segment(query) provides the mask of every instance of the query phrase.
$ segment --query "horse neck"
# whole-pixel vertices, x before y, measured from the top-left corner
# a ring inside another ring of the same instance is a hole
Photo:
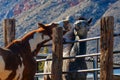
[[[47,38],[44,34],[45,37],[43,39],[43,33],[41,32],[42,33],[34,32],[30,35],[27,36],[30,36],[25,38],[27,39],[22,39],[26,42],[25,43],[27,42],[28,43],[32,54],[34,54],[35,57],[39,52],[40,48],[47,42],[51,40],[51,38],[47,36]]]
[[[9,49],[11,52],[15,54],[18,55],[18,54],[22,56],[24,56],[24,55],[31,55],[30,53],[31,53],[30,48],[29,48],[28,43],[22,43],[22,41],[21,40],[15,40],[9,44],[9,45],[5,47],[5,48]],[[29,54],[28,54],[29,53]]]
[[[76,40],[75,39],[74,30],[72,28],[70,31],[66,33],[63,37],[67,42],[72,41]],[[64,44],[63,49],[63,57],[66,57],[70,55],[70,52],[73,45],[73,43],[69,43],[71,44]]]
[[[26,53],[26,52],[33,56],[36,56],[38,53],[43,44],[49,41],[51,39],[48,38],[47,40],[46,38],[42,39],[42,34],[37,33],[39,32],[33,31],[27,34],[22,38],[18,41],[15,41],[6,48],[8,48],[13,49],[11,50],[16,51],[14,50],[17,45],[17,49],[18,47],[20,51],[21,49],[22,53]]]
[[[82,42],[80,42],[79,45],[79,53],[81,53],[77,55],[82,55],[86,54],[86,41]],[[85,39],[87,37],[85,36],[81,36],[80,39]]]
[[[73,56],[86,54],[86,42],[76,42],[78,43],[74,43],[70,51],[70,56]],[[75,39],[76,41],[81,39],[85,39],[87,37],[85,36],[77,36],[76,34]]]

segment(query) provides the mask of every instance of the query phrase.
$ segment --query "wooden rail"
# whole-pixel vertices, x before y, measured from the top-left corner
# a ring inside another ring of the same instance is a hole
[[[62,39],[63,40],[62,36],[63,38],[63,34],[62,27],[56,27],[58,28],[54,28],[53,31],[53,38],[52,43],[53,41],[52,50],[52,54],[53,52],[52,56],[53,60],[52,58],[52,73],[51,71],[52,75],[51,76],[52,80],[62,80],[62,61],[63,47],[62,41],[63,43]]]
[[[113,30],[114,26],[113,28],[114,24],[114,18],[111,16],[107,17],[103,17],[100,22],[101,24],[101,31],[100,46],[101,50],[99,51],[101,51],[100,60],[100,80],[113,80],[113,75],[112,77],[113,73],[113,32],[114,28]]]
[[[4,42],[4,46],[6,46],[15,39],[15,19],[5,19],[3,22],[3,30]]]

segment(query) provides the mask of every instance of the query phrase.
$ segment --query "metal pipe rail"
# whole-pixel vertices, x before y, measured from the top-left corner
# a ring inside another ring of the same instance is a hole
[[[66,72],[62,72],[62,74],[73,73],[79,73],[84,72],[88,72],[88,73],[96,71],[100,71],[100,68],[95,68],[97,69],[88,69],[82,70],[72,71]],[[46,72],[48,73],[37,73],[36,72],[35,77],[42,75],[51,75],[51,72]],[[115,69],[120,69],[120,67],[114,67],[116,68],[112,68]]]
[[[75,41],[73,41],[63,42],[63,44],[73,43],[78,42],[82,42],[94,40],[100,39],[100,36],[96,37],[95,37],[83,39]],[[52,44],[47,44],[45,45],[41,46],[43,47],[48,46],[52,46]],[[114,37],[120,36],[120,32],[119,34],[114,34]]]
[[[101,54],[99,53],[93,53],[93,54],[81,55],[79,55],[71,57],[63,57],[63,59],[68,59],[77,58],[88,57],[95,56],[99,56]],[[38,62],[43,61],[49,61],[53,59],[37,59],[36,61]]]
[[[99,56],[101,54],[99,53],[92,53],[92,54],[80,55],[75,56],[71,57],[63,57],[63,59],[68,59],[77,58],[88,57],[95,56]],[[36,59],[37,62],[46,61],[51,61],[53,59]],[[113,53],[115,54],[120,53],[120,51],[114,51]]]
[[[89,62],[93,62],[95,60],[85,59],[85,61]],[[120,64],[118,63],[114,63],[112,64],[116,66],[120,66]],[[100,64],[100,61],[97,61],[98,64]],[[119,68],[120,68],[120,67],[119,67]]]
[[[100,39],[100,36],[97,37],[89,38],[78,40],[73,41],[63,42],[63,44],[67,44],[79,42],[83,42],[88,41]],[[51,44],[45,44],[47,45],[43,45],[42,47],[51,46],[53,45]]]
[[[75,43],[76,42],[81,42],[95,40],[99,40],[100,38],[100,36],[96,37],[90,38],[88,38],[75,41],[64,42],[63,44]],[[100,56],[100,53],[96,53],[96,55],[94,52],[93,54],[81,55],[76,56],[72,57],[65,57],[62,59],[67,59],[78,58],[87,57],[96,56]],[[70,73],[84,72],[89,72],[100,71],[100,68],[94,68],[96,69],[92,69],[80,70],[67,72],[63,72],[63,74]],[[35,75],[36,77],[40,75],[49,75],[52,73],[50,72],[48,73],[36,73]],[[37,59],[36,61],[38,62],[43,61],[49,61],[53,59]],[[52,44],[47,44],[45,45],[41,46],[43,47],[48,46],[52,46]],[[120,36],[120,34],[114,34],[114,37]],[[112,53],[117,54],[115,53],[120,53],[120,51],[115,51]],[[114,66],[114,69],[120,68],[120,67],[115,68]]]
[[[86,72],[90,72],[99,71],[101,69],[99,68],[95,69],[91,69],[79,70],[66,72],[62,72],[62,74],[73,73],[77,73]],[[51,75],[51,72],[47,72],[49,73],[36,73],[35,76],[44,75]]]

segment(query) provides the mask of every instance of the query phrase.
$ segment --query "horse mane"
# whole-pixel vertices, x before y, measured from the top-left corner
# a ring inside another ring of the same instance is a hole
[[[18,39],[14,40],[5,47],[6,48],[7,48],[11,46],[14,44],[15,44],[19,42],[20,44],[21,40],[22,39]]]
[[[40,28],[36,30],[33,30],[24,35],[21,39],[22,41],[28,38],[36,32],[41,32],[41,33],[46,29]]]
[[[41,30],[41,32],[45,30],[42,28],[35,30],[29,32],[22,37],[22,38],[14,40],[9,44],[5,47],[7,48],[13,45],[13,44],[22,43],[24,41],[25,41],[30,38],[30,36],[34,34],[36,32],[40,32]]]

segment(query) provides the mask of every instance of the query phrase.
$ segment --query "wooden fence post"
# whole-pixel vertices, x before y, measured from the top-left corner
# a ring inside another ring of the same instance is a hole
[[[63,47],[63,43],[62,45],[63,39],[63,34],[62,27],[56,27],[58,28],[54,28],[53,31],[53,36],[52,49],[53,52],[51,53],[53,53],[52,56],[53,59],[51,60],[53,61],[52,64],[52,72],[51,70],[52,76],[52,80],[62,80],[62,61]]]
[[[3,34],[5,46],[6,46],[15,39],[15,19],[5,19],[3,22]]]
[[[100,61],[100,80],[113,80],[113,76],[112,78],[113,72],[113,37],[114,23],[114,18],[111,16],[107,16],[109,17],[103,17],[100,22],[101,24],[101,35],[100,42],[101,40],[100,45],[101,50]]]

